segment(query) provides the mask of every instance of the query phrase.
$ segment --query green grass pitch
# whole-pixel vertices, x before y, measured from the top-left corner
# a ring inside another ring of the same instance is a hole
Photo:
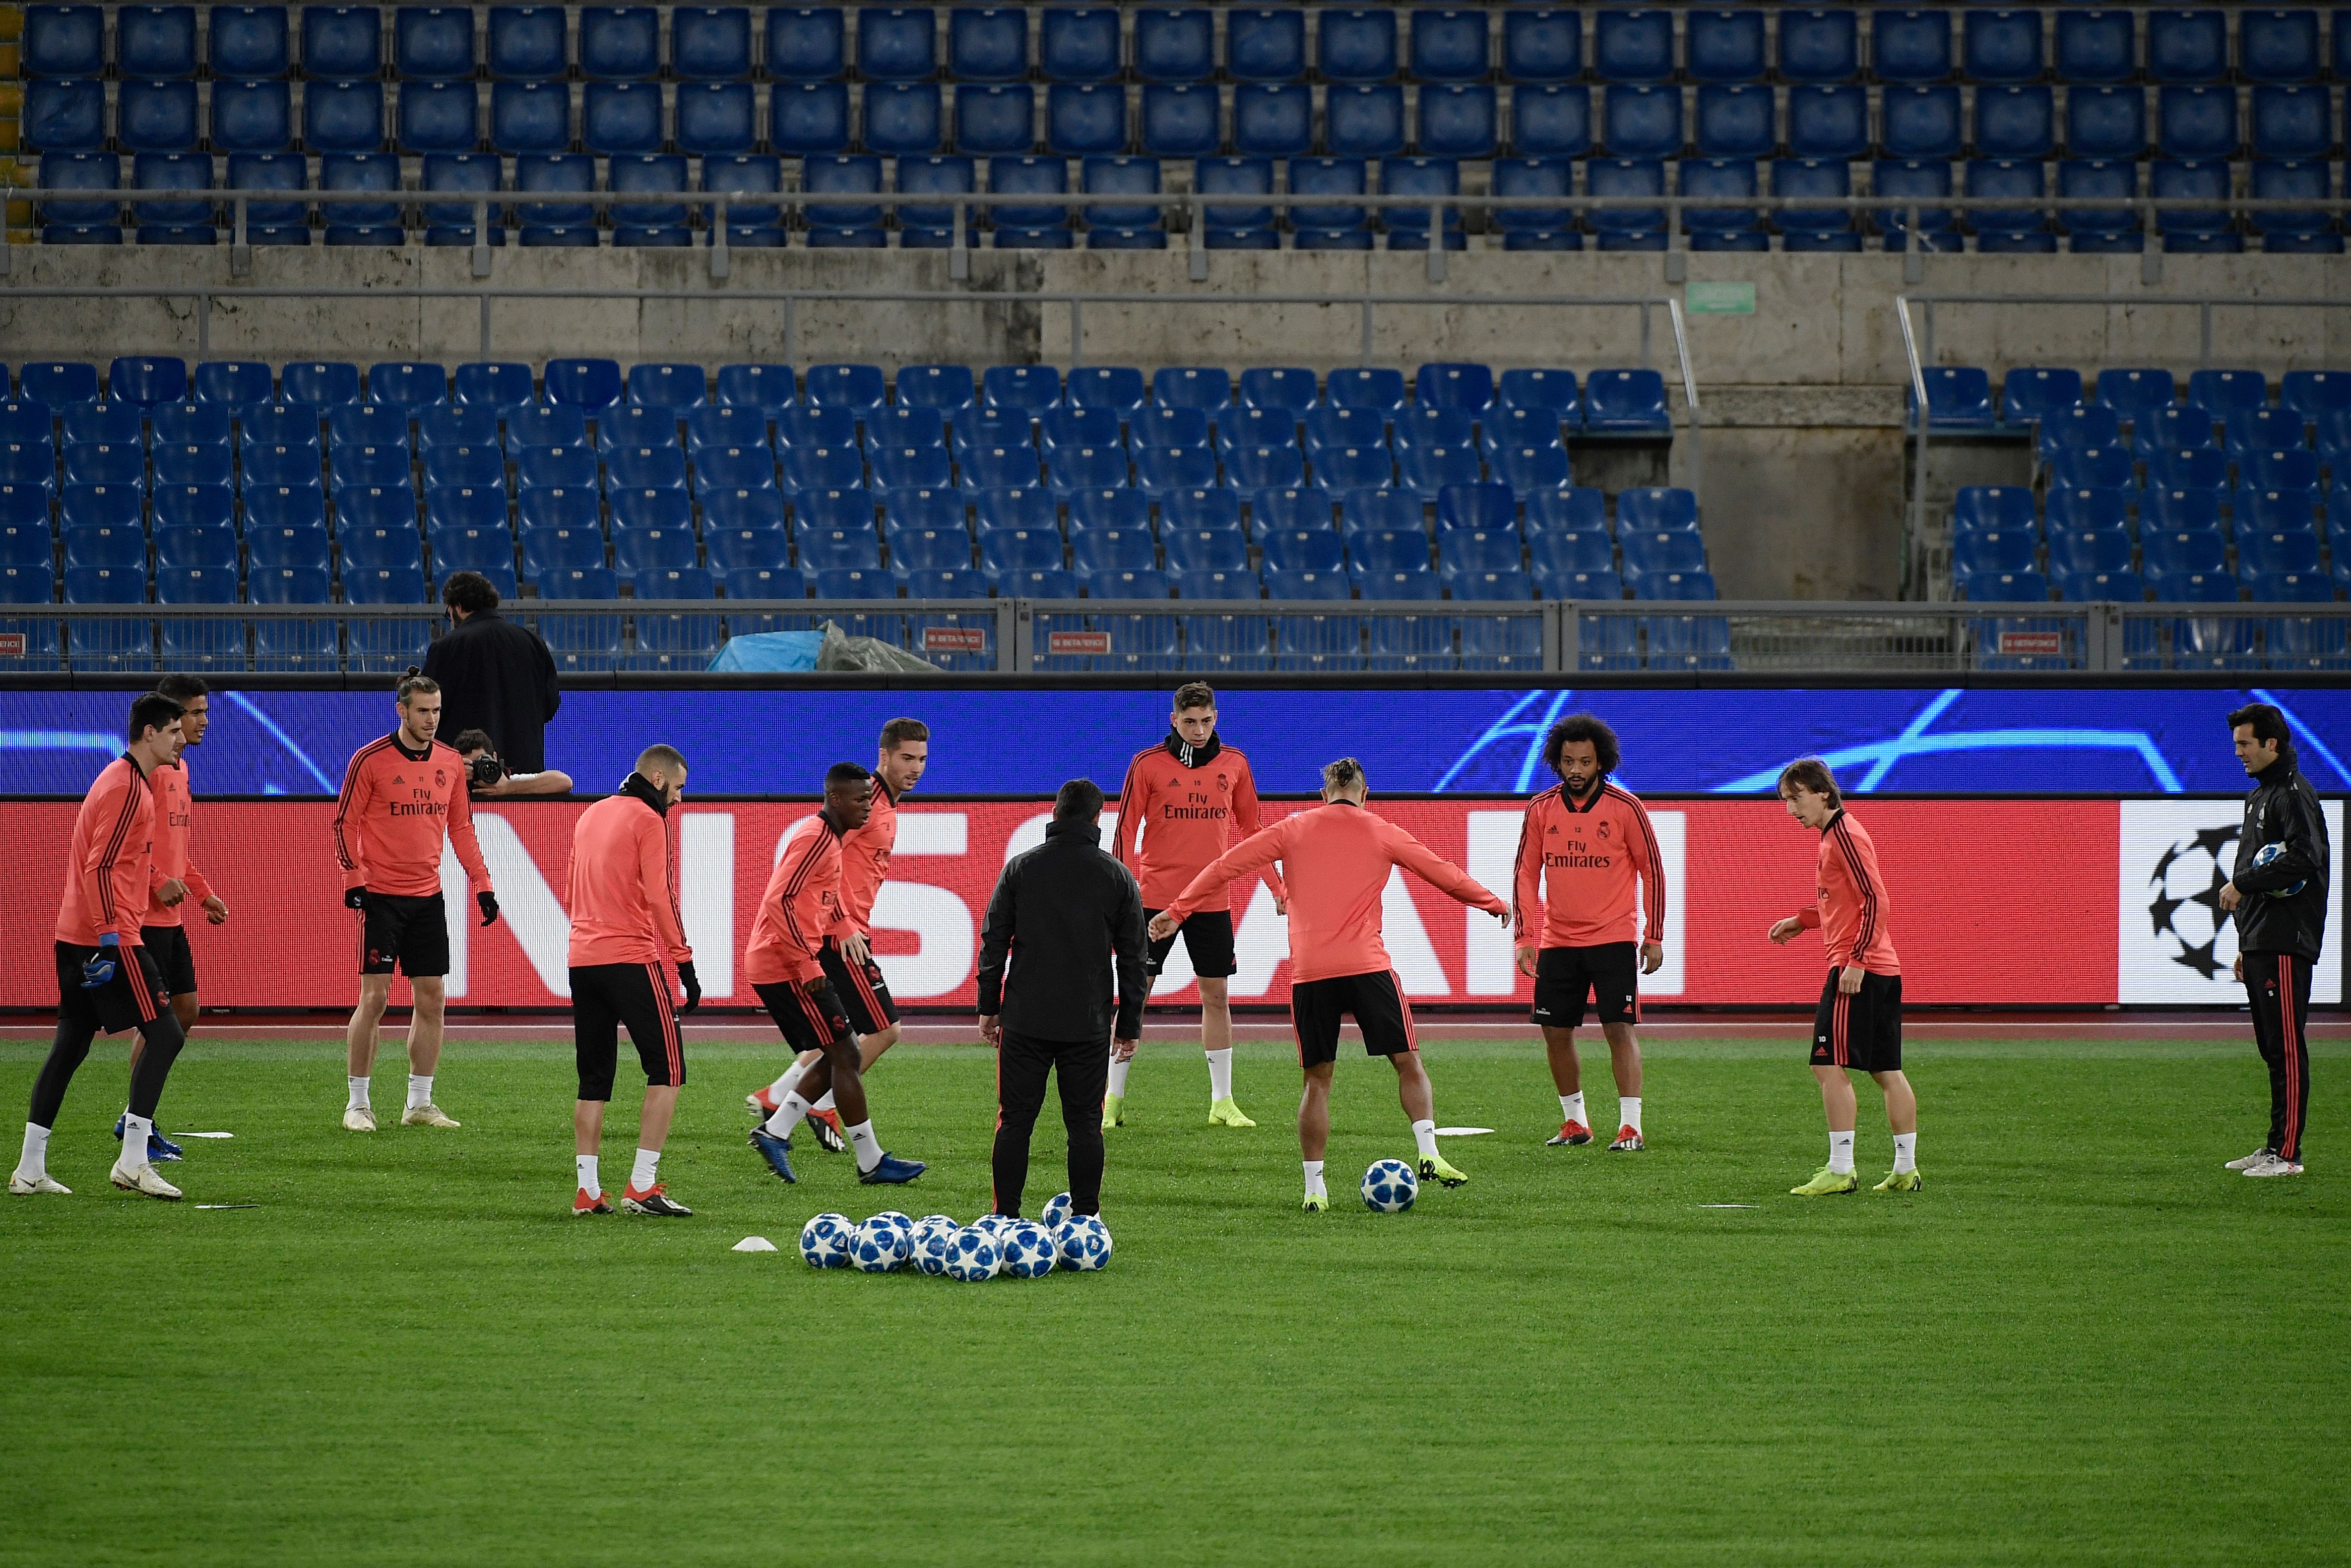
[[[1255,1131],[1209,1129],[1196,1051],[1147,1047],[1111,1151],[1104,1211],[1118,1250],[1104,1274],[982,1284],[809,1270],[794,1241],[814,1211],[977,1214],[987,1204],[993,1066],[977,1047],[900,1047],[870,1080],[884,1144],[934,1166],[912,1192],[858,1187],[850,1160],[807,1149],[798,1187],[775,1183],[746,1145],[742,1095],[778,1064],[771,1049],[697,1048],[664,1173],[692,1220],[569,1219],[569,1043],[451,1048],[437,1094],[464,1129],[344,1134],[340,1051],[197,1036],[163,1105],[167,1129],[233,1129],[169,1170],[190,1201],[167,1207],[108,1188],[124,1049],[102,1044],[73,1088],[50,1162],[77,1196],[1,1207],[0,1563],[2341,1563],[2351,1552],[2351,1205],[2335,1173],[2349,1135],[2339,1045],[2320,1047],[2308,1176],[2252,1183],[2218,1167],[2259,1143],[2266,1085],[2249,1042],[1913,1045],[1925,1193],[1805,1201],[1785,1197],[1823,1157],[1818,1101],[1793,1029],[1786,1044],[1653,1043],[1644,1155],[1542,1147],[1557,1109],[1535,1044],[1432,1043],[1439,1123],[1499,1128],[1447,1146],[1474,1181],[1394,1218],[1366,1213],[1353,1188],[1370,1160],[1411,1150],[1384,1065],[1342,1057],[1326,1216],[1300,1214],[1290,1051],[1242,1047],[1238,1090]],[[0,1043],[0,1104],[23,1105],[43,1048]],[[1028,1211],[1063,1186],[1057,1113],[1048,1104]],[[1881,1108],[1863,1085],[1863,1181],[1890,1163]],[[627,1089],[606,1140],[607,1186],[624,1176],[636,1109]],[[1613,1110],[1604,1052],[1586,1062],[1597,1123]],[[387,1050],[376,1103],[400,1104],[399,1052]],[[730,1252],[748,1234],[773,1238],[779,1255]]]

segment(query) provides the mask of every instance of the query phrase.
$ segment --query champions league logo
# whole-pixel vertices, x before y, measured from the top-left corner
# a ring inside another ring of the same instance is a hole
[[[2208,981],[2218,978],[2225,967],[2216,956],[2217,937],[2229,921],[2218,906],[2219,891],[2231,880],[2227,865],[2241,831],[2236,825],[2206,827],[2189,839],[2175,841],[2158,859],[2147,882],[2155,894],[2148,909],[2156,939],[2171,936],[2181,949],[2171,956],[2173,962],[2192,969]]]

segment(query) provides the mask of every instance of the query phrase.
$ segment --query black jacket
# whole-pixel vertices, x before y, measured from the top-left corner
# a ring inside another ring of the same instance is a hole
[[[560,701],[555,664],[545,643],[533,632],[490,611],[473,614],[429,645],[422,672],[440,683],[444,702],[438,738],[448,741],[465,729],[477,727],[486,732],[509,771],[527,773],[545,770],[544,727],[557,713]]]
[[[1001,1017],[1006,1030],[1039,1039],[1064,1042],[1103,1040],[1112,1033],[1114,978],[1116,1039],[1137,1039],[1148,985],[1144,973],[1145,938],[1141,891],[1133,874],[1100,846],[1100,828],[1094,823],[1055,821],[1048,825],[1045,843],[1011,858],[1004,869],[983,921],[977,979],[978,1011]]]
[[[2320,955],[2328,908],[2331,849],[2325,819],[2317,795],[2298,770],[2290,751],[2255,779],[2255,787],[2248,797],[2231,879],[2244,897],[2235,913],[2241,949],[2251,952],[2290,953],[2314,961]],[[2254,867],[2255,854],[2270,842],[2283,845],[2282,852],[2264,866]],[[2299,883],[2302,890],[2289,897],[2273,895]]]

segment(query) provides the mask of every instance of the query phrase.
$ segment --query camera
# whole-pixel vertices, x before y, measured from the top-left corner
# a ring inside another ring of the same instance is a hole
[[[472,787],[484,788],[495,785],[506,775],[506,768],[501,759],[493,753],[485,753],[473,759],[469,766],[469,780]]]

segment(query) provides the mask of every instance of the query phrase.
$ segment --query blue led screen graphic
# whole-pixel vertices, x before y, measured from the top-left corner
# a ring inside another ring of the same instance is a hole
[[[1808,752],[1827,756],[1851,790],[1986,793],[2238,793],[2246,784],[2231,751],[2224,715],[2248,700],[2277,701],[2293,721],[2309,778],[2323,790],[2351,789],[2351,689],[1357,689],[1329,687],[1227,691],[1220,698],[1221,733],[1249,754],[1266,793],[1311,792],[1322,764],[1343,754],[1362,759],[1375,791],[1482,794],[1526,792],[1549,783],[1538,751],[1552,719],[1587,707],[1610,721],[1624,740],[1619,780],[1638,792],[1768,793],[1783,762]],[[666,740],[687,754],[696,794],[812,794],[833,760],[872,761],[881,724],[901,715],[921,717],[934,732],[926,792],[1044,795],[1078,774],[1114,790],[1133,753],[1165,733],[1169,698],[1165,691],[948,690],[573,691],[548,732],[548,760],[591,792],[613,788],[646,743]],[[210,737],[192,760],[198,793],[335,794],[349,755],[395,723],[389,693],[215,691]],[[0,692],[0,754],[7,793],[79,793],[119,749],[129,693]]]

